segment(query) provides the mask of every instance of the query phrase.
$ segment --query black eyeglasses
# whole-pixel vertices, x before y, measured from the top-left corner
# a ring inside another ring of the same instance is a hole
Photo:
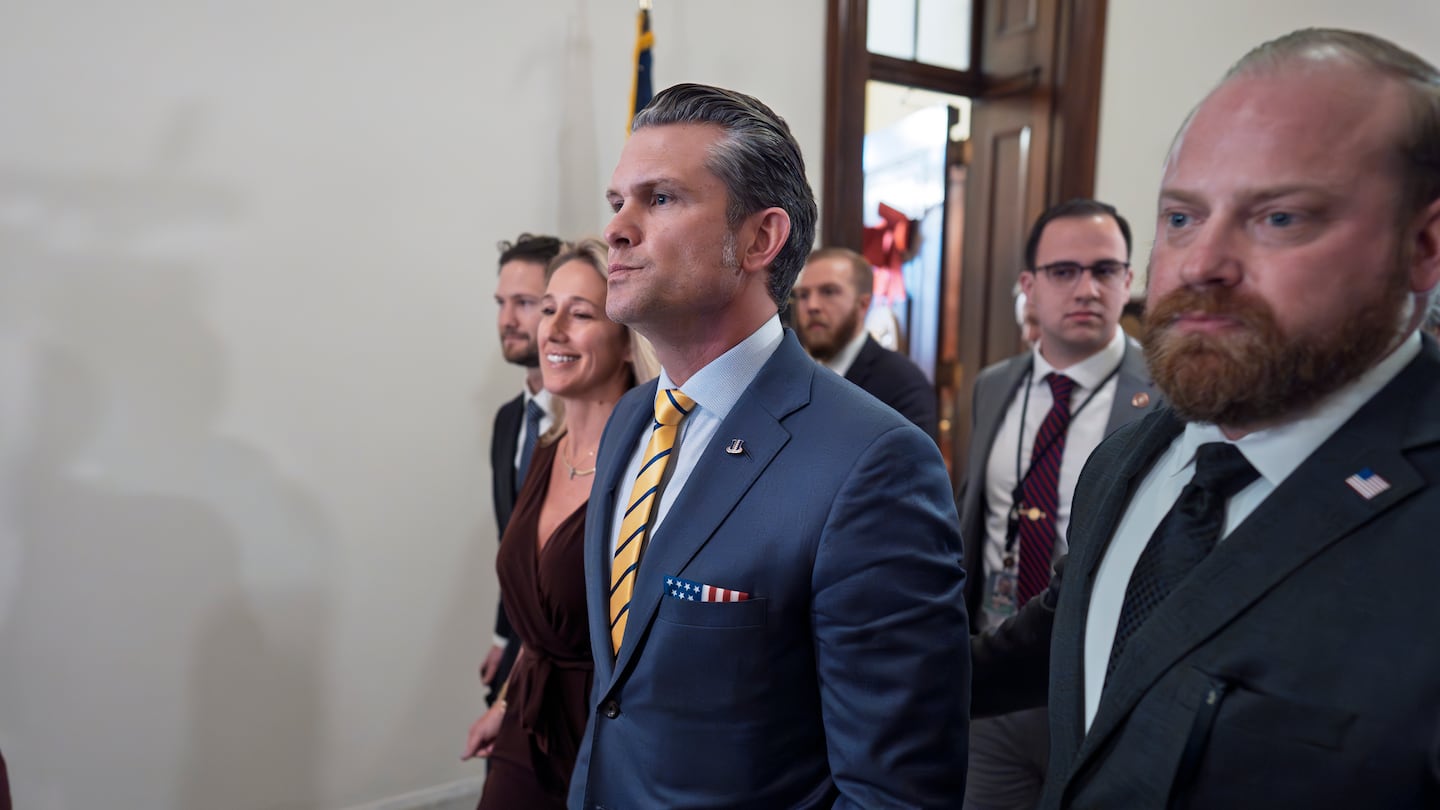
[[[1035,269],[1045,274],[1053,284],[1067,286],[1076,283],[1085,271],[1089,271],[1097,284],[1109,286],[1118,285],[1129,267],[1130,263],[1117,260],[1102,260],[1090,265],[1084,265],[1077,262],[1063,261],[1041,266]]]

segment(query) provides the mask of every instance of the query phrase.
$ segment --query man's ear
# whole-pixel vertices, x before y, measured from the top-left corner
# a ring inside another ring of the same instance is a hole
[[[1025,270],[1020,273],[1019,280],[1019,284],[1022,292],[1026,295],[1027,299],[1033,300],[1032,290],[1034,285],[1035,273],[1029,270]]]
[[[1409,269],[1411,292],[1425,292],[1440,284],[1440,197],[1424,208],[1417,218],[1413,238],[1411,265]]]
[[[775,258],[788,241],[791,225],[789,215],[781,208],[771,207],[750,215],[739,231],[738,259],[742,270],[748,272],[768,272]]]

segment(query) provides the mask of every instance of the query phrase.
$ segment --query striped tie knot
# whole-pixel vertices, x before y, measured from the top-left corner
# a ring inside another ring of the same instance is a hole
[[[609,600],[612,650],[618,654],[627,624],[629,608],[641,555],[645,547],[681,422],[694,410],[696,402],[677,388],[657,390],[654,406],[654,426],[645,450],[644,460],[633,486],[621,525],[617,544],[611,564],[611,588]]]
[[[677,388],[658,390],[655,399],[655,428],[678,425],[694,408],[696,402]]]
[[[1070,398],[1076,382],[1071,378],[1057,372],[1051,372],[1045,378],[1051,389],[1053,398],[1056,403],[1063,403],[1067,410]]]

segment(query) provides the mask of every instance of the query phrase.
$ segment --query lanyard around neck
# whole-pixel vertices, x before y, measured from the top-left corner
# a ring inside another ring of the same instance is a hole
[[[1021,475],[1021,462],[1031,386],[1034,381],[1034,362],[1033,357],[1024,384],[1024,392],[1017,434],[1015,465],[1015,477],[1017,482],[1011,494],[1010,516],[1006,536],[1006,551],[1012,551],[1018,531],[1018,510],[1024,485],[1033,470],[1033,465]],[[1123,357],[1122,362],[1117,364],[1070,414],[1071,421],[1078,417],[1098,394],[1118,373],[1123,362]],[[1049,437],[1046,443],[1039,448],[1032,448],[1032,460],[1045,452],[1062,434],[1058,433]]]

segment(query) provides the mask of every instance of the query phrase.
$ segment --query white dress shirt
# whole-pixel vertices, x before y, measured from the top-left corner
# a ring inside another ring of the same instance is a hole
[[[696,466],[701,453],[711,442],[720,426],[763,366],[778,348],[785,335],[776,314],[743,341],[696,372],[680,389],[697,404],[682,423],[656,510],[650,521],[649,536],[653,537]],[[612,549],[616,546],[632,486],[645,460],[644,453],[651,436],[652,430],[643,430],[621,481],[613,508]],[[659,390],[676,387],[663,367],[658,380]]]
[[[1046,376],[1056,370],[1041,354],[1038,347],[1033,350],[1032,372],[1028,379],[1029,398],[1026,403],[1026,382],[1016,389],[991,447],[986,468],[984,501],[986,506],[982,583],[987,583],[990,574],[1002,570],[1012,495],[1017,483],[1017,445],[1021,478],[1029,470],[1035,437],[1055,401]],[[1071,511],[1071,497],[1085,460],[1105,437],[1119,374],[1112,375],[1123,359],[1127,337],[1119,328],[1107,346],[1079,363],[1058,371],[1076,382],[1069,401],[1072,413],[1095,394],[1068,426],[1059,474],[1054,557],[1063,556],[1067,548],[1065,538]],[[992,629],[1007,617],[986,613],[981,622],[982,629]]]
[[[1098,568],[1086,619],[1085,642],[1085,723],[1087,731],[1097,713],[1121,609],[1132,572],[1149,539],[1193,476],[1196,449],[1207,442],[1231,442],[1260,474],[1257,479],[1230,499],[1221,536],[1221,542],[1324,442],[1418,355],[1422,343],[1418,333],[1412,333],[1396,350],[1350,384],[1325,398],[1306,414],[1293,421],[1252,433],[1232,442],[1215,425],[1191,422],[1158,459],[1135,491]]]

